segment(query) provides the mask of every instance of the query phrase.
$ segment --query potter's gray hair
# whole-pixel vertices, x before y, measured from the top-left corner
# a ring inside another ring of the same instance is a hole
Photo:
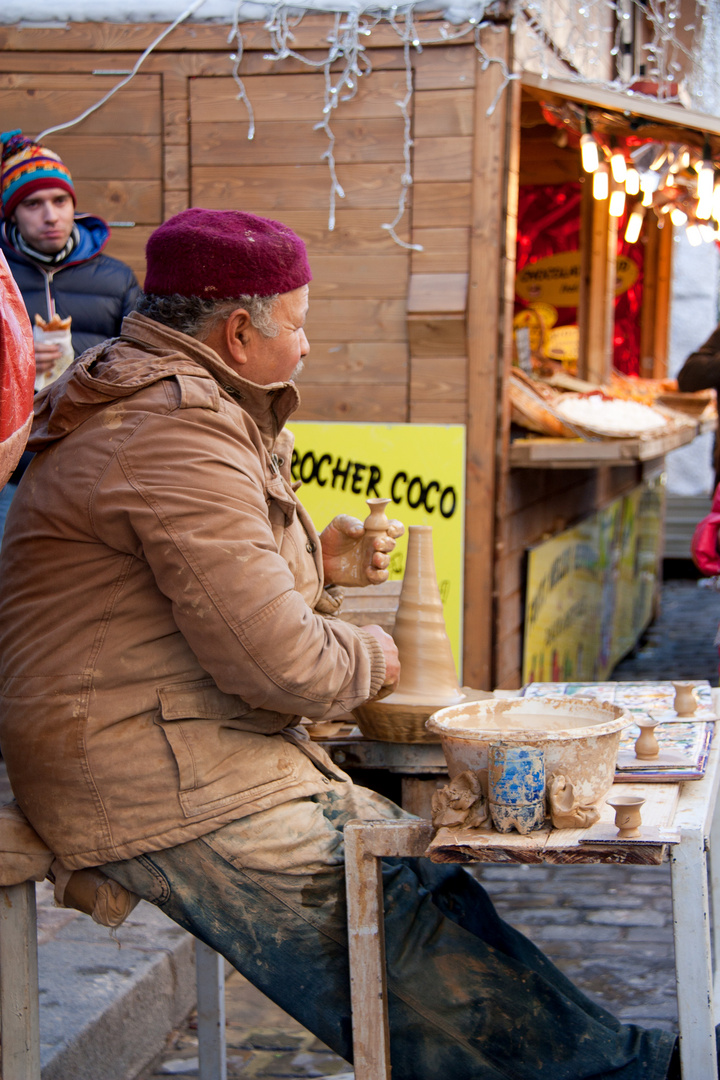
[[[241,307],[247,310],[252,325],[268,338],[276,337],[279,332],[279,327],[272,314],[279,294],[263,297],[246,295],[227,300],[207,300],[197,297],[185,297],[178,294],[163,296],[142,292],[136,306],[138,312],[175,330],[202,341],[211,333],[218,324],[228,318],[233,311]]]

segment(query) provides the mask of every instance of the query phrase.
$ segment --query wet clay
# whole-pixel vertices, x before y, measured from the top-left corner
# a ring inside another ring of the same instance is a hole
[[[367,568],[371,566],[375,551],[374,540],[387,534],[387,530],[390,523],[385,513],[385,509],[391,500],[382,498],[370,498],[366,500],[370,512],[363,523],[364,535],[361,542],[345,555],[337,560],[337,580],[341,585],[363,587],[368,585]]]

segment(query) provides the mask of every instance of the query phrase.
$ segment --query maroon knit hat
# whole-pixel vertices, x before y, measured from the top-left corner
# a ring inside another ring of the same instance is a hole
[[[312,278],[304,242],[288,227],[278,222],[241,211],[191,208],[171,217],[151,234],[146,245],[147,272],[144,287],[146,293],[168,296],[174,294],[221,300],[246,295],[267,296],[289,292],[310,282]]]

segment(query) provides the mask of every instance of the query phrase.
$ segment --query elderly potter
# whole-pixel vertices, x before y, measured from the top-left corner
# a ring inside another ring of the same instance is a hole
[[[309,351],[304,329],[311,277],[303,243],[286,226],[247,214],[195,209],[169,220],[149,239],[146,295],[117,338],[90,351],[38,398],[32,447],[37,453],[10,513],[2,556],[0,742],[20,805],[44,840],[69,868],[95,865],[222,952],[246,976],[348,1060],[352,1054],[343,879],[343,826],[351,818],[397,818],[404,812],[380,796],[354,784],[298,728],[299,716],[329,720],[395,683],[398,673],[395,643],[377,627],[356,628],[335,618],[339,600],[331,584],[349,545],[362,544],[362,526],[333,525],[319,537],[289,481],[291,438],[284,426],[299,402],[292,376]],[[393,1072],[399,1080],[494,1077],[634,1080],[666,1077],[675,1040],[667,1033],[625,1026],[583,996],[523,937],[498,918],[484,890],[462,869],[388,861],[384,870]],[[367,573],[383,576],[390,541],[379,538]]]

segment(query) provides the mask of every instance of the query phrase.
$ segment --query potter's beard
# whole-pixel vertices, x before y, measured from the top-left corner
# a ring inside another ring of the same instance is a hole
[[[301,360],[296,367],[291,376],[291,378],[294,382],[300,376],[304,369],[304,362]]]

